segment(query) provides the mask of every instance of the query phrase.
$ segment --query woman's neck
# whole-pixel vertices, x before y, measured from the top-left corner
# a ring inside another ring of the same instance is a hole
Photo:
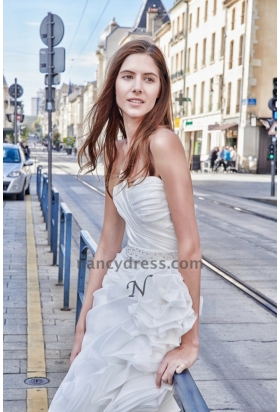
[[[133,138],[134,134],[138,127],[141,120],[140,118],[133,118],[129,116],[128,116],[124,113],[123,112],[123,117],[124,125],[126,133],[126,139],[125,143],[127,147],[128,150],[133,140]]]

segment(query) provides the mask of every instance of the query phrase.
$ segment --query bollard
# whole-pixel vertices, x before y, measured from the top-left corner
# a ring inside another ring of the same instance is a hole
[[[59,254],[58,281],[57,287],[64,284],[64,293],[63,308],[61,309],[66,311],[71,310],[69,307],[70,281],[71,250],[72,223],[72,213],[63,201],[60,205],[60,231]]]
[[[78,280],[77,293],[76,314],[76,318],[75,327],[77,323],[80,315],[80,314],[84,298],[85,281],[86,275],[87,254],[88,248],[92,254],[94,259],[97,248],[96,244],[86,230],[81,230],[80,235],[80,248],[79,263]]]
[[[52,191],[52,212],[51,233],[51,251],[53,254],[53,265],[57,265],[57,251],[58,231],[58,225],[59,205],[59,193],[53,186]]]
[[[39,198],[40,200],[41,196],[41,180],[42,170],[42,166],[37,166],[37,188],[36,186],[37,195]]]

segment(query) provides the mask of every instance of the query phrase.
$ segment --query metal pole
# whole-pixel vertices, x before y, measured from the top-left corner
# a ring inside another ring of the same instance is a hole
[[[273,136],[272,138],[273,150],[274,154],[274,158],[271,162],[271,196],[275,196],[275,168],[276,164],[275,160],[276,154],[276,136]]]
[[[14,110],[14,144],[18,143],[17,142],[17,79],[15,79],[15,96],[14,101],[15,105]]]
[[[48,12],[47,39],[48,37],[48,89],[47,93],[48,99],[47,103],[48,117],[48,242],[51,246],[51,229],[52,207],[52,85],[53,63],[53,17],[52,13]]]

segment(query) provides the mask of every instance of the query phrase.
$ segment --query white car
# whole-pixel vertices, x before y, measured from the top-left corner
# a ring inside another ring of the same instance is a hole
[[[22,149],[19,145],[4,143],[3,146],[3,194],[8,195],[16,195],[17,200],[25,200],[25,194],[30,194],[31,167],[34,163],[30,160],[26,160],[25,155]]]

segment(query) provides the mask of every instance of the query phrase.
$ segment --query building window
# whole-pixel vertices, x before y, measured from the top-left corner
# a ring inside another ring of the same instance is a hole
[[[177,17],[177,35],[179,35],[180,27],[180,17]]]
[[[243,1],[242,4],[241,20],[241,25],[244,24],[245,18],[245,1]]]
[[[184,64],[183,59],[183,51],[181,51],[180,56],[180,74],[182,77],[183,73],[183,62]]]
[[[220,57],[224,57],[225,47],[225,28],[224,26],[221,30],[221,42]]]
[[[226,114],[230,114],[231,98],[231,83],[228,83],[227,99],[227,101]]]
[[[201,155],[202,141],[202,130],[198,131],[195,131],[194,134],[194,150],[193,154],[196,155]]]
[[[183,12],[182,17],[182,33],[184,36],[185,28],[185,12]]]
[[[237,84],[237,89],[236,106],[236,113],[239,113],[240,109],[240,105],[241,101],[240,103],[241,89],[241,79],[238,79]]]
[[[217,110],[220,110],[221,108],[222,91],[223,89],[223,79],[222,75],[219,75],[219,84],[218,95],[218,99]]]
[[[193,100],[192,104],[193,102],[192,107],[192,115],[194,115],[196,111],[196,88],[197,88],[195,84],[193,87]]]
[[[206,23],[208,16],[208,0],[206,0],[205,3],[205,7],[204,20]]]
[[[206,37],[203,41],[203,51],[202,62],[202,66],[205,66],[206,64]]]
[[[174,37],[174,21],[171,22],[172,36],[172,40]]]
[[[190,13],[189,20],[189,32],[193,31],[192,30],[192,13]]]
[[[214,78],[211,78],[209,84],[209,105],[208,110],[210,113],[213,109],[213,102],[214,90],[213,86],[214,88]]]
[[[235,8],[233,8],[232,13],[231,28],[231,30],[234,30],[235,24]]]
[[[179,64],[178,59],[179,61],[179,56],[177,52],[176,57],[176,64],[175,71],[177,74],[178,70],[178,66],[179,68],[178,62]]]
[[[205,86],[205,82],[202,82],[201,85],[201,97],[200,101],[201,99],[200,109],[200,113],[203,113],[204,107],[204,94]]]
[[[196,23],[196,27],[199,27],[200,13],[200,9],[198,6],[197,11],[197,16]]]
[[[212,35],[212,40],[211,55],[210,62],[214,62],[215,56],[215,40],[216,36],[214,32]]]
[[[233,65],[233,51],[234,47],[234,43],[233,39],[230,43],[230,47],[229,62],[229,69],[232,69]]]
[[[240,36],[239,45],[239,50],[238,65],[242,65],[242,61],[243,49],[243,35]]]
[[[186,103],[186,107],[185,105],[186,109],[186,114],[188,117],[189,109],[189,104],[191,103],[187,102]],[[189,95],[189,87],[187,87],[186,90],[186,96],[188,99]]]
[[[213,15],[216,15],[217,11],[217,0],[214,0],[213,7]]]
[[[188,48],[187,61],[187,65],[186,72],[188,73],[190,72],[191,56],[191,48]]]
[[[195,57],[194,66],[194,70],[197,70],[198,66],[197,67],[198,53],[198,42],[195,46]]]

